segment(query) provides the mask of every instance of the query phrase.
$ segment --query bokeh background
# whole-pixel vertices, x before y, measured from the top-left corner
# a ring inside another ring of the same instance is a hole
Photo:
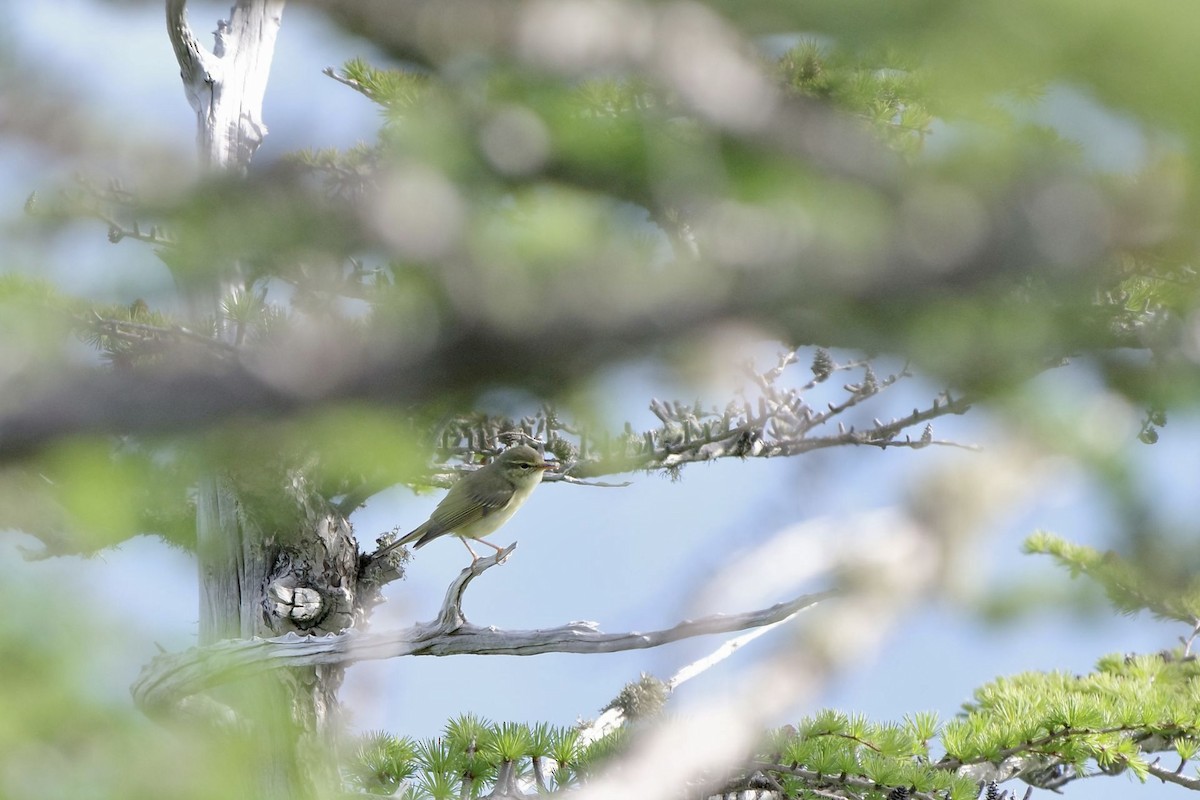
[[[631,474],[626,489],[545,485],[496,540],[521,542],[514,558],[472,585],[464,609],[472,622],[512,628],[548,627],[572,620],[596,620],[605,631],[657,629],[698,613],[745,610],[698,606],[701,589],[720,564],[790,526],[824,520],[835,532],[841,519],[942,492],[947,499],[970,489],[992,501],[987,523],[964,547],[948,591],[893,629],[883,649],[842,675],[820,703],[884,720],[927,709],[950,718],[975,687],[998,675],[1034,670],[1086,671],[1107,652],[1158,652],[1189,632],[1174,624],[1114,614],[1099,597],[1044,560],[1019,553],[1023,537],[1040,528],[1101,549],[1122,544],[1111,488],[1088,469],[1011,424],[1023,402],[1019,396],[935,423],[937,436],[980,449],[833,449],[791,459],[690,465],[676,482],[660,475]],[[176,176],[197,175],[193,116],[185,101],[158,4],[66,1],[0,5],[3,82],[38,89],[0,98],[0,218],[5,221],[3,270],[49,278],[68,291],[106,302],[159,301],[171,293],[171,276],[147,247],[105,243],[103,226],[82,221],[49,237],[27,235],[20,210],[30,192],[51,190],[77,169],[130,178],[167,167]],[[175,652],[195,644],[197,580],[191,555],[145,535],[94,556],[25,560],[40,544],[18,529],[0,533],[6,637],[37,643],[42,661],[0,664],[0,678],[17,687],[65,658],[58,678],[83,692],[91,722],[110,718],[136,728],[127,688],[159,647]],[[455,714],[470,711],[496,721],[547,721],[562,725],[591,717],[642,671],[664,678],[720,643],[713,637],[646,651],[600,656],[413,658],[354,666],[342,694],[355,728],[431,737]],[[1038,399],[1038,431],[1065,425],[1095,453],[1124,462],[1165,526],[1186,533],[1194,523],[1200,458],[1196,417],[1176,412],[1154,446],[1137,441],[1144,410],[1108,388],[1095,366],[1085,361],[1037,377],[1022,397]],[[375,136],[380,114],[367,100],[320,73],[353,57],[388,63],[369,43],[341,32],[307,7],[287,8],[264,110],[270,133],[255,162],[262,170],[294,148],[348,147]],[[1020,112],[1078,144],[1089,167],[1117,175],[1145,167],[1151,147],[1140,125],[1078,87],[1060,83]],[[595,384],[601,415],[617,429],[628,419],[638,430],[656,423],[647,406],[651,397],[724,401],[733,380],[720,374],[698,388],[653,361],[635,361],[606,371]],[[458,544],[444,539],[420,552],[372,622],[379,631],[431,618],[466,556]],[[375,496],[353,518],[360,542],[422,522],[441,496],[394,488]],[[679,690],[682,708],[737,681],[746,667],[770,653],[781,629]],[[876,399],[869,413],[885,417],[925,403],[943,387],[919,374]],[[37,773],[54,768],[55,758],[86,759],[86,752],[66,754],[24,753],[25,768],[10,773],[7,796],[36,796]],[[1132,797],[1131,778],[1118,776],[1070,786],[1075,797]],[[191,3],[191,24],[205,32],[228,10],[222,3]],[[524,414],[532,398],[502,392],[483,400],[498,412]],[[21,132],[49,109],[70,108],[73,120],[46,117],[44,138]],[[936,126],[929,148],[943,147],[961,132]],[[777,348],[765,345],[744,354],[769,364]],[[816,709],[780,707],[781,724]],[[1135,788],[1145,798],[1183,790],[1149,786]],[[15,105],[41,93],[47,109]],[[879,371],[902,367],[882,356]]]

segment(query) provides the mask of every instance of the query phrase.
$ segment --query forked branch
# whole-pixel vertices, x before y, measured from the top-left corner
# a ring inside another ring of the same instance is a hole
[[[395,631],[373,635],[354,630],[322,637],[300,636],[293,633],[269,639],[230,640],[180,653],[160,655],[147,666],[131,688],[136,704],[151,717],[175,716],[188,698],[220,685],[274,669],[349,663],[406,656],[491,655],[534,655],[546,653],[601,653],[650,648],[692,637],[750,629],[778,622],[828,596],[829,592],[804,595],[773,606],[739,614],[718,614],[680,622],[673,627],[647,632],[602,633],[594,622],[572,622],[555,628],[528,630],[502,630],[467,623],[461,608],[463,595],[471,580],[497,564],[513,550],[512,546],[463,570],[450,585],[437,620]]]
[[[215,168],[244,172],[267,132],[262,116],[262,104],[285,0],[234,0],[229,19],[218,22],[214,49],[208,50],[200,44],[186,18],[186,0],[168,0],[166,4],[167,29],[179,65],[186,95],[197,116],[198,141],[205,163]]]

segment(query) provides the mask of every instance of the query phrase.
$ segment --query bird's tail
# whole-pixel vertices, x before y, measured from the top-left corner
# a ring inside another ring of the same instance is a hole
[[[398,540],[395,545],[403,545],[420,539],[432,530],[435,526],[431,519],[424,523]],[[425,542],[418,542],[413,549],[421,547]]]
[[[382,547],[371,556],[371,561],[376,561],[399,547],[420,539],[432,530],[434,526],[431,520],[424,523],[420,526],[399,539]],[[428,539],[423,541],[419,541],[414,545],[414,549],[418,549],[425,544],[428,543]]]

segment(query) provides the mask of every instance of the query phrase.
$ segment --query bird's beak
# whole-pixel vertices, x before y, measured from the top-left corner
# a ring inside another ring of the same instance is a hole
[[[536,467],[540,469],[544,471],[547,470],[552,469],[556,466],[554,463],[546,462]]]

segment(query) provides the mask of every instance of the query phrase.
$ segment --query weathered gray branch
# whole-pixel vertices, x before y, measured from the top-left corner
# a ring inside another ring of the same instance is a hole
[[[681,622],[670,628],[647,632],[601,633],[592,622],[572,622],[555,628],[531,630],[501,630],[469,624],[461,612],[462,595],[471,580],[502,561],[514,549],[512,545],[503,552],[481,560],[462,571],[451,584],[437,620],[386,633],[370,634],[354,631],[321,637],[306,637],[293,634],[269,639],[231,640],[177,654],[159,656],[146,667],[131,689],[136,704],[151,716],[172,715],[186,698],[227,682],[281,668],[349,663],[406,656],[493,655],[535,655],[547,653],[604,653],[649,648],[697,636],[744,630],[777,622],[827,597],[830,593],[809,594],[759,610],[729,615],[719,614]]]
[[[204,84],[212,82],[211,73],[215,67],[212,54],[201,46],[187,21],[186,0],[167,0],[166,11],[168,34],[181,71],[181,75],[190,104],[199,114],[202,104],[199,94]]]
[[[1158,760],[1146,766],[1147,770],[1150,775],[1164,782],[1172,783],[1196,791],[1200,791],[1200,778],[1184,775],[1181,770],[1170,770],[1159,766]]]

